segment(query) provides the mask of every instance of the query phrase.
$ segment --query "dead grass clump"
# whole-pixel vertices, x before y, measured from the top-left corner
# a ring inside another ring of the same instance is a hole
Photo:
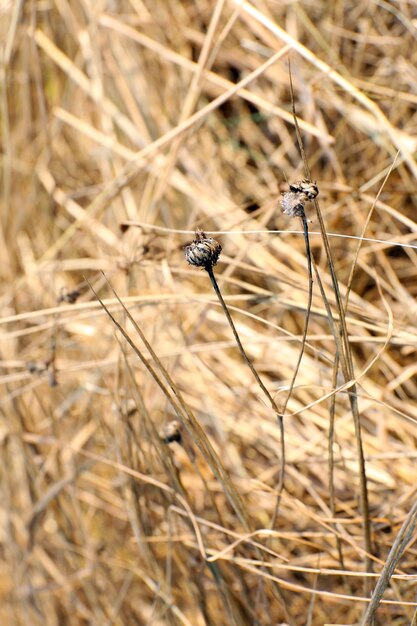
[[[415,131],[417,35],[412,3],[324,3],[135,1],[114,3],[60,0],[54,3],[5,2],[2,8],[1,141],[1,398],[0,623],[45,626],[97,624],[236,625],[415,624],[416,423],[416,147]],[[317,180],[320,204],[303,203],[308,223],[313,282],[309,276],[302,225],[282,214],[279,194],[306,176],[293,119],[288,71],[289,58],[299,128],[313,181]],[[222,305],[213,292],[206,272],[186,265],[182,250],[199,228],[222,243],[215,276],[243,347],[273,402],[268,402],[237,346]],[[285,436],[285,482],[279,418],[282,413]],[[311,284],[311,311],[304,337]]]

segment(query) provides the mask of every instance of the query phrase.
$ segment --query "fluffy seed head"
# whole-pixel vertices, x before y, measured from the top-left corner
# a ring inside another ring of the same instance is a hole
[[[282,194],[281,201],[281,206],[284,214],[288,215],[291,217],[304,217],[305,213],[304,208],[306,200],[305,196],[290,191]]]
[[[306,202],[314,200],[317,196],[319,192],[318,189],[317,184],[306,180],[298,181],[289,185],[289,191],[282,194],[281,200],[281,204],[283,212],[291,217],[305,217],[305,206]]]
[[[189,244],[184,249],[185,257],[188,263],[195,266],[205,268],[214,266],[217,262],[222,249],[220,244],[214,239],[206,236],[206,234],[202,231],[197,231],[195,240]]]

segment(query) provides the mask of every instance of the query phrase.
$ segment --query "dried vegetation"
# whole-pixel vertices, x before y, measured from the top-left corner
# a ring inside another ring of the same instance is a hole
[[[375,624],[415,625],[416,589],[416,299],[417,7],[415,1],[297,2],[218,0],[51,0],[26,2],[9,0],[1,4],[1,286],[0,623],[13,625],[56,626],[159,624],[200,626],[372,624],[368,601],[379,579],[381,593],[375,600]],[[305,175],[292,117],[288,70],[289,58],[301,134],[329,240],[350,337],[342,359],[338,349],[339,308],[314,204],[306,204],[312,252],[326,299],[315,276],[306,347],[293,390],[286,400],[302,345],[309,287],[303,227],[280,212],[280,193]],[[214,273],[249,358],[284,415],[286,472],[280,499],[281,441],[278,420],[237,348],[231,329],[205,272],[185,264],[183,249],[197,227],[214,234],[224,248]],[[366,555],[362,489],[367,489],[371,535],[370,554]],[[358,442],[362,446],[368,481],[361,480]]]

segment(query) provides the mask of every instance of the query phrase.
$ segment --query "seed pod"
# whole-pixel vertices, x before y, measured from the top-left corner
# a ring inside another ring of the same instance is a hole
[[[163,430],[160,434],[161,438],[164,443],[169,444],[175,442],[181,443],[182,439],[181,426],[180,422],[176,420],[171,420],[173,421],[168,422]]]
[[[220,244],[214,239],[206,236],[206,234],[202,231],[197,231],[195,240],[184,247],[185,257],[188,263],[195,266],[205,268],[214,266],[217,262],[222,249]]]
[[[58,303],[66,302],[67,303],[74,304],[77,300],[81,294],[79,290],[75,289],[71,291],[69,291],[64,287],[60,290],[60,295],[58,299]]]
[[[318,188],[316,183],[304,179],[304,180],[293,183],[289,185],[290,191],[294,193],[306,195],[306,200],[310,201],[315,199],[319,192]]]
[[[318,189],[317,184],[306,180],[302,180],[289,185],[289,191],[282,194],[281,203],[283,213],[292,217],[305,217],[305,206],[306,202],[314,200],[317,196],[319,192]]]
[[[30,374],[39,374],[43,373],[47,371],[50,364],[50,362],[43,360],[45,361],[30,361],[26,363],[26,368]]]

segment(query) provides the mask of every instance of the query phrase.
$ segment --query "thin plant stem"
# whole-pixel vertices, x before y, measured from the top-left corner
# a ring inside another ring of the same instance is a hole
[[[336,512],[335,484],[334,477],[334,446],[335,424],[336,395],[333,395],[330,402],[329,419],[328,442],[328,458],[329,480],[329,507],[333,518],[335,518]],[[342,570],[345,570],[344,558],[340,536],[336,533],[336,542],[340,566]],[[333,369],[332,382],[334,389],[337,385],[337,373],[336,362],[339,362],[338,354],[336,354],[335,361],[335,365]]]
[[[335,406],[336,398],[334,395],[331,400],[330,413],[329,436],[328,454],[329,470],[329,485],[330,507],[333,517],[335,517],[335,501],[334,478],[334,438]],[[379,190],[372,207],[368,214],[363,227],[347,284],[344,307],[344,313],[347,313],[349,297],[352,286],[353,276],[362,242],[373,212],[374,207],[381,193],[383,188],[395,165],[398,156],[398,152]],[[344,561],[340,538],[337,534],[336,538],[341,570],[345,569]],[[333,385],[336,386],[337,371],[339,364],[339,354],[336,354],[335,362],[333,370]]]
[[[301,348],[293,375],[285,401],[281,410],[282,414],[282,419],[286,411],[288,403],[292,394],[296,379],[298,374],[305,348],[312,303],[313,287],[312,260],[308,228],[308,221],[305,216],[300,218],[302,222],[306,250],[308,270],[308,280],[309,284],[308,289],[308,297],[306,314],[303,334],[301,342]],[[278,493],[270,526],[272,530],[275,527],[276,521],[279,514],[279,508],[284,484],[283,481],[283,473],[282,471],[277,488]]]
[[[354,379],[354,369],[346,322],[345,310],[341,295],[339,286],[334,267],[329,241],[327,236],[323,217],[317,199],[315,199],[314,204],[322,235],[322,239],[333,287],[340,322],[335,327],[334,337],[338,350],[338,356],[335,360],[335,368],[340,362],[345,382]],[[365,568],[367,572],[372,571],[372,562],[371,555],[372,549],[368,491],[365,459],[363,447],[360,416],[357,397],[356,384],[352,384],[349,400],[354,423],[360,485],[359,494],[360,507],[363,519],[363,526],[364,546],[366,554],[365,559]],[[310,172],[296,115],[293,86],[290,66],[289,73],[292,109],[297,139],[307,178],[310,180]]]
[[[222,486],[231,506],[245,529],[250,530],[249,518],[243,502],[226,470],[200,425],[184,400],[180,391],[161,362],[139,326],[114,289],[105,278],[122,308],[149,352],[155,364],[161,373],[164,380],[159,377],[157,372],[148,361],[138,346],[112,314],[100,298],[89,281],[87,283],[108,316],[130,346],[134,351],[160,388],[171,404],[179,419],[190,433],[197,446],[216,478]]]
[[[412,537],[417,523],[417,502],[415,502],[408,514],[397,536],[386,560],[383,569],[376,585],[369,603],[362,619],[361,626],[372,626],[374,619],[375,613],[381,601],[382,597],[401,558],[405,550],[408,543]]]
[[[202,231],[197,231],[195,240],[185,248],[185,255],[189,264],[194,266],[201,267],[207,271],[214,290],[217,296],[231,328],[236,342],[244,361],[248,366],[259,386],[271,405],[278,418],[281,438],[281,480],[283,483],[283,478],[285,467],[285,446],[283,422],[282,415],[279,411],[274,399],[262,381],[256,369],[247,355],[239,336],[214,274],[213,267],[216,264],[221,251],[221,246],[214,240],[206,237]],[[279,585],[274,585],[273,591],[282,605],[285,617],[289,625],[293,626],[294,622],[289,612],[285,598]]]
[[[283,417],[274,399],[266,387],[259,375],[256,369],[247,355],[239,336],[232,318],[224,299],[214,274],[213,268],[211,264],[207,264],[205,268],[208,274],[214,290],[218,298],[232,331],[237,345],[242,357],[249,368],[262,391],[268,400],[277,416],[280,431],[281,447],[281,461],[280,465],[281,469],[280,484],[282,484],[281,491],[284,483],[285,463],[285,441],[283,421]]]
[[[282,414],[284,415],[290,398],[292,393],[299,370],[302,358],[304,353],[309,322],[311,311],[313,288],[312,263],[311,251],[310,247],[308,225],[308,221],[304,215],[301,219],[303,227],[303,233],[305,242],[308,270],[308,279],[309,283],[308,290],[308,297],[306,314],[303,334],[301,344],[301,348],[286,399],[285,400],[282,410]]]

